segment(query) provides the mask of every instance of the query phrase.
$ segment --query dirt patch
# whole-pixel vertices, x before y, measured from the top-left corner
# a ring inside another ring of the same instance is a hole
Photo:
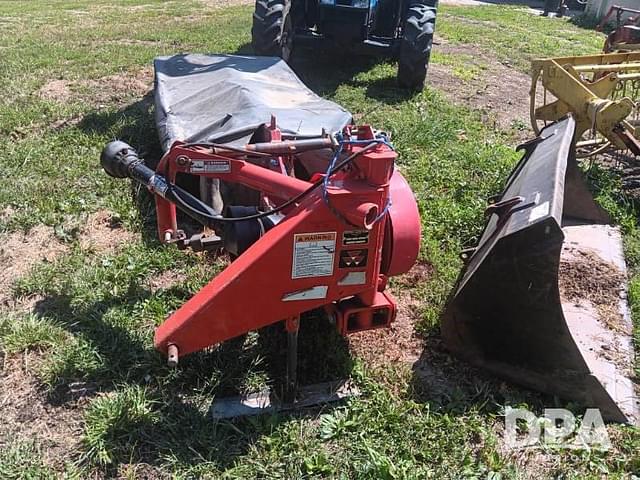
[[[141,97],[145,95],[153,88],[153,69],[149,66],[135,72],[126,72],[119,74],[106,76],[98,79],[84,80],[64,80],[58,79],[47,82],[38,90],[37,94],[40,98],[61,103],[72,101],[88,102],[92,105],[98,106],[105,105],[119,105],[134,97]]]
[[[15,213],[15,210],[11,205],[7,206],[1,210],[0,211],[0,221],[4,222],[8,222]]]
[[[561,261],[559,269],[559,284],[561,296],[571,302],[578,302],[589,301],[596,309],[600,321],[611,330],[629,335],[631,334],[620,312],[619,305],[623,294],[626,277],[616,266],[606,262],[599,256],[590,251],[582,250],[574,250],[572,261]]]
[[[427,84],[443,92],[447,98],[456,103],[473,109],[480,110],[483,122],[501,129],[510,129],[516,127],[523,132],[516,136],[524,138],[531,137],[531,129],[529,125],[529,93],[531,81],[529,76],[511,67],[500,62],[490,54],[468,45],[455,45],[442,38],[437,38],[434,50],[444,55],[472,57],[470,66],[477,68],[477,74],[472,78],[463,80],[455,75],[452,66],[430,63]]]
[[[134,464],[122,464],[118,466],[118,473],[117,478],[122,479],[132,478],[138,480],[152,480],[169,479],[174,478],[167,473],[162,471],[159,467],[143,463],[136,463]]]
[[[415,333],[415,325],[419,317],[419,302],[396,294],[395,296],[398,301],[398,310],[396,318],[390,328],[366,331],[353,334],[348,337],[350,350],[357,356],[363,358],[370,365],[382,365],[390,362],[413,363],[419,358],[421,350],[421,340]]]
[[[433,266],[431,263],[425,262],[420,261],[413,266],[410,271],[398,278],[398,282],[400,285],[407,286],[414,286],[420,283],[425,282],[429,280],[433,274]]]
[[[38,225],[26,233],[22,232],[16,232],[0,236],[0,263],[3,267],[0,271],[0,306],[27,311],[32,310],[33,304],[36,300],[32,298],[22,299],[12,299],[11,286],[38,264],[44,262],[52,262],[62,254],[68,250],[68,246],[58,240],[55,235],[53,228],[43,225]],[[136,239],[136,235],[129,231],[125,230],[121,222],[110,212],[106,210],[101,210],[89,216],[78,236],[78,241],[83,248],[92,250],[97,253],[110,253]]]
[[[441,4],[445,5],[460,6],[482,6],[487,4],[476,0],[441,0]]]
[[[26,274],[30,269],[38,263],[45,261],[51,262],[66,250],[66,246],[57,240],[51,227],[40,225],[31,229],[28,233],[16,232],[6,235],[0,235],[0,263],[2,267],[0,271],[0,305],[6,304],[11,297],[10,290],[15,281]]]
[[[55,101],[61,103],[67,102],[71,95],[71,91],[69,87],[69,82],[62,80],[52,80],[43,85],[38,91],[38,96],[43,99]]]
[[[64,462],[69,460],[70,453],[77,449],[81,436],[82,427],[78,410],[79,404],[88,400],[82,399],[72,405],[55,406],[48,402],[45,394],[40,387],[38,382],[31,372],[38,361],[38,355],[32,353],[6,359],[0,373],[0,443],[0,450],[18,441],[35,442],[40,446],[43,453],[43,461],[55,468],[62,469]]]
[[[614,363],[620,371],[629,376],[633,376],[633,351],[631,345],[632,325],[628,318],[624,317],[621,308],[621,304],[625,295],[625,288],[626,276],[619,268],[605,261],[592,251],[571,248],[568,255],[562,255],[559,270],[559,284],[561,297],[564,303],[571,302],[576,306],[591,307],[595,309],[597,321],[607,329],[607,333],[593,333],[592,340],[597,347],[589,347],[598,358]]]
[[[79,116],[69,118],[61,119],[57,120],[50,124],[50,128],[54,130],[60,130],[66,127],[73,126],[77,125],[83,118]]]
[[[510,466],[514,467],[519,473],[518,479],[527,480],[537,480],[543,478],[555,478],[554,474],[560,466],[561,462],[561,457],[555,452],[546,452],[540,448],[523,448],[515,449],[509,446],[505,441],[506,436],[504,426],[504,421],[501,419],[493,425],[494,434],[498,441],[496,447],[502,459],[506,460]]]
[[[453,357],[445,347],[439,332],[434,331],[425,337],[421,355],[418,361],[412,365],[413,374],[412,385],[413,394],[419,401],[432,402],[437,405],[449,406],[453,397],[463,398],[467,395],[471,400],[477,392],[484,390],[483,383],[487,381],[485,372],[480,371]],[[494,379],[490,379],[491,385],[497,389],[499,383]]]
[[[398,285],[390,290],[396,300],[398,309],[395,320],[388,329],[372,330],[353,334],[348,337],[350,350],[356,355],[364,359],[370,365],[384,365],[390,362],[413,363],[419,359],[422,349],[422,339],[415,332],[415,325],[420,320],[421,300],[412,297],[411,292],[405,287],[429,280],[434,267],[427,263],[418,263],[409,272],[398,279]]]
[[[97,80],[86,80],[81,82],[83,86],[87,88],[97,95],[96,99],[98,103],[118,104],[122,103],[126,98],[137,97],[141,97],[147,94],[153,88],[153,69],[149,66],[132,74],[128,72],[120,74],[103,77]]]
[[[168,289],[174,286],[184,282],[187,278],[183,272],[179,272],[171,270],[168,270],[152,277],[149,281],[148,284],[152,292],[155,292],[162,289]]]
[[[121,38],[123,39],[110,40],[105,42],[100,42],[103,44],[107,43],[108,44],[128,46],[148,46],[157,47],[161,46],[161,42],[159,41],[133,39],[132,39]]]
[[[132,232],[125,230],[120,220],[111,212],[107,210],[100,210],[89,217],[84,228],[78,237],[81,247],[92,250],[98,253],[110,253],[122,246],[134,241],[136,237]]]

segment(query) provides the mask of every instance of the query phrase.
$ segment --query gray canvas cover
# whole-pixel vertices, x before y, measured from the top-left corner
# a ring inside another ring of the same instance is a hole
[[[334,102],[321,98],[304,85],[287,64],[279,58],[252,56],[183,54],[154,59],[156,123],[162,146],[165,151],[176,141],[245,144],[259,124],[269,123],[272,114],[276,116],[278,126],[285,137],[292,138],[320,136],[323,128],[328,132],[337,131],[352,122],[352,115]]]

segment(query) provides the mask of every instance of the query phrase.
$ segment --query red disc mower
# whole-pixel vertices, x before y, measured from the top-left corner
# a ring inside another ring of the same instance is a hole
[[[289,338],[288,398],[294,399],[297,336],[300,314],[323,307],[342,334],[390,326],[396,314],[396,303],[386,289],[388,277],[408,272],[417,258],[420,241],[420,219],[413,193],[394,163],[397,157],[385,134],[366,126],[344,125],[338,132],[326,133],[320,127],[315,135],[290,133],[291,117],[282,112],[284,128],[279,126],[279,117],[272,116],[269,122],[225,132],[225,143],[210,138],[211,129],[202,137],[173,141],[155,169],[149,168],[131,146],[119,141],[109,143],[102,152],[101,163],[107,173],[117,178],[129,177],[147,187],[155,195],[158,235],[163,242],[185,248],[228,253],[234,261],[172,315],[155,332],[155,347],[169,356],[169,362],[176,365],[178,358],[277,322],[285,322]],[[175,91],[175,78],[160,77],[156,94],[159,107],[165,114],[159,124],[181,130],[171,118],[177,104],[164,105],[165,93]],[[326,126],[330,128],[333,110],[344,118],[344,110],[298,87],[298,92],[288,88],[287,94],[324,106]],[[235,75],[241,62],[255,70],[256,62],[238,57],[198,57],[195,62],[208,62]],[[268,102],[279,102],[277,89],[259,89],[254,75],[251,102],[257,112]],[[297,80],[282,61],[270,58],[265,67],[286,83]],[[187,237],[179,221],[177,210],[203,226],[202,231]],[[180,186],[177,177],[194,177],[209,195],[196,194]],[[177,66],[188,67],[183,58],[159,59],[155,70],[162,72]],[[190,128],[200,112],[195,108],[188,117]],[[180,83],[187,79],[192,89],[195,75],[178,77]],[[250,100],[240,96],[237,103],[248,105]],[[167,127],[162,132],[170,137],[172,133]],[[234,67],[221,66],[230,61]]]

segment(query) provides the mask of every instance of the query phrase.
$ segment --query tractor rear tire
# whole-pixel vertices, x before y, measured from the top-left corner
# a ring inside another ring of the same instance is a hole
[[[414,1],[409,6],[404,23],[403,36],[400,47],[397,78],[399,86],[413,90],[420,90],[424,87],[434,34],[437,6],[437,1],[430,0]]]
[[[290,7],[290,0],[256,0],[255,9],[253,16],[252,35],[252,44],[254,52],[258,55],[282,57],[287,62],[291,53],[292,43],[292,33],[291,22],[289,13]]]

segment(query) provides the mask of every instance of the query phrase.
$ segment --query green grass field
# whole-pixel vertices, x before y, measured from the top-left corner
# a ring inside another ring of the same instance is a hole
[[[516,159],[512,136],[483,124],[478,113],[452,104],[433,87],[411,96],[395,87],[395,65],[379,61],[323,58],[298,62],[295,69],[312,89],[350,109],[358,119],[390,132],[400,155],[399,167],[411,182],[422,214],[423,241],[420,259],[430,273],[420,281],[398,278],[392,288],[412,297],[423,349],[421,360],[431,366],[441,388],[425,384],[411,364],[395,361],[367,363],[320,321],[302,325],[301,384],[352,375],[363,395],[335,408],[214,423],[206,414],[214,397],[246,392],[277,383],[283,372],[282,337],[274,329],[249,335],[242,346],[237,342],[184,358],[178,370],[169,370],[152,345],[153,328],[224,266],[223,262],[161,246],[155,239],[153,211],[147,195],[105,175],[98,165],[100,149],[111,139],[122,138],[151,158],[160,154],[153,119],[150,64],[154,56],[182,52],[249,52],[251,5],[221,7],[214,2],[134,0],[0,1],[0,234],[28,256],[55,249],[55,254],[33,262],[14,257],[5,292],[0,291],[0,359],[0,478],[407,478],[602,478],[629,478],[640,475],[640,430],[617,425],[608,426],[614,449],[609,452],[547,449],[514,453],[504,450],[500,436],[505,406],[526,406],[540,413],[545,406],[567,406],[560,401],[502,383],[448,357],[439,342],[438,317],[461,265],[457,252],[478,240],[486,198],[497,192]],[[441,7],[437,33],[452,43],[472,45],[524,72],[531,57],[597,52],[603,37],[565,21],[538,18],[516,8],[494,6],[481,8]],[[635,204],[623,195],[616,175],[593,168],[589,178],[598,198],[624,228],[631,275],[631,300],[636,319],[640,314],[640,242]],[[108,217],[109,228],[91,229],[100,215]],[[110,234],[91,243],[86,237]]]

